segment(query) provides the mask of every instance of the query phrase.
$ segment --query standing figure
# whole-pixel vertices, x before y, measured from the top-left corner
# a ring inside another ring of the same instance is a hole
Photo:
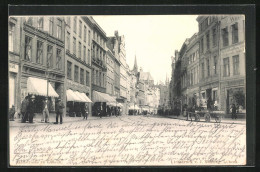
[[[45,100],[44,99],[42,105],[43,109],[42,112],[43,110],[42,114],[43,113],[42,117],[41,122],[44,122],[44,120],[46,124],[47,123],[49,122],[49,117],[50,103],[48,100],[48,97],[46,97]]]
[[[15,107],[13,104],[9,111],[9,119],[10,121],[14,121]]]
[[[55,107],[56,113],[56,122],[53,124],[58,124],[58,119],[60,116],[60,124],[62,124],[63,107],[64,108],[65,107],[61,101],[61,100],[59,97],[58,100],[56,103],[56,109]]]
[[[84,107],[83,114],[83,119],[86,119],[87,121],[89,111],[87,103],[86,103]]]
[[[237,114],[237,109],[235,105],[236,104],[232,104],[231,111],[232,109],[232,119],[237,119],[237,115],[236,112]]]
[[[24,100],[22,102],[21,106],[21,110],[20,110],[22,115],[22,119],[21,122],[24,123],[25,123],[28,117],[28,112],[27,112],[29,101],[28,100],[28,96],[26,96]]]
[[[33,119],[35,111],[35,97],[33,94],[32,96],[29,100],[29,103],[27,109],[29,121],[29,123],[33,123]]]

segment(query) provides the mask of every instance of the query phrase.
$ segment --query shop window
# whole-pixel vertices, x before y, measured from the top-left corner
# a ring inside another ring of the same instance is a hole
[[[86,86],[90,86],[90,79],[89,81],[90,75],[88,71],[86,71],[86,72]]]
[[[74,81],[77,82],[78,82],[79,76],[79,67],[75,65],[74,72]]]
[[[15,24],[11,23],[9,23],[9,41],[8,39],[9,43],[9,47],[8,45],[9,51],[13,52],[14,50],[14,35],[15,37],[14,32]]]
[[[81,68],[80,71],[80,84],[84,85],[84,69]]]
[[[42,30],[43,30],[43,27],[44,21],[43,17],[38,17],[37,24],[37,29]]]
[[[42,64],[43,56],[43,43],[41,41],[37,41],[37,50],[36,59],[36,63]]]
[[[47,67],[52,67],[53,65],[52,66],[53,62],[53,47],[49,45],[47,47]]]
[[[224,69],[223,73],[224,77],[226,76],[230,76],[230,70],[229,57],[223,59]]]
[[[53,27],[54,23],[53,25],[54,21],[53,23],[53,17],[50,17],[49,20],[49,34],[52,35],[53,35]]]
[[[27,60],[31,61],[32,59],[31,60],[32,56],[32,49],[31,51],[32,47],[32,38],[28,36],[25,36],[25,57],[24,55],[25,60]]]
[[[239,56],[237,55],[232,57],[233,59],[233,75],[239,75]]]
[[[72,63],[68,61],[67,62],[67,77],[68,79],[72,79]]]
[[[58,70],[62,70],[62,64],[61,51],[60,49],[57,49],[56,60],[56,67]]]
[[[223,47],[228,46],[229,42],[228,37],[228,28],[224,28],[223,30],[222,28],[222,37],[223,43]]]
[[[62,34],[61,36],[62,32],[62,22],[59,18],[57,21],[57,38],[60,39],[61,39],[61,38]]]
[[[234,24],[231,26],[232,30],[232,44],[239,42],[238,41],[238,23]]]

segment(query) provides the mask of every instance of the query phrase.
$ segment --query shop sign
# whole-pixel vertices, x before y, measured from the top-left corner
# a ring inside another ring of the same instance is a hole
[[[9,63],[9,71],[11,72],[18,73],[18,65],[13,63]]]

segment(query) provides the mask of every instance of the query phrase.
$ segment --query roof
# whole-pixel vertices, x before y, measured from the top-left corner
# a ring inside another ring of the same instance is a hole
[[[150,73],[151,72],[140,72],[140,80],[153,80],[153,78]]]

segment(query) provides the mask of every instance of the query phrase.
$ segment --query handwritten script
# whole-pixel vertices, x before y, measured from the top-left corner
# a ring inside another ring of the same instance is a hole
[[[244,165],[246,162],[246,129],[245,125],[241,125],[218,123],[214,123],[192,122],[180,120],[162,120],[159,118],[152,118],[142,117],[138,118],[128,117],[123,118],[119,118],[74,122],[55,125],[51,124],[45,125],[26,125],[22,127],[10,127],[10,164],[14,166],[93,166],[112,166],[123,165],[127,166],[134,165],[200,165]]]

